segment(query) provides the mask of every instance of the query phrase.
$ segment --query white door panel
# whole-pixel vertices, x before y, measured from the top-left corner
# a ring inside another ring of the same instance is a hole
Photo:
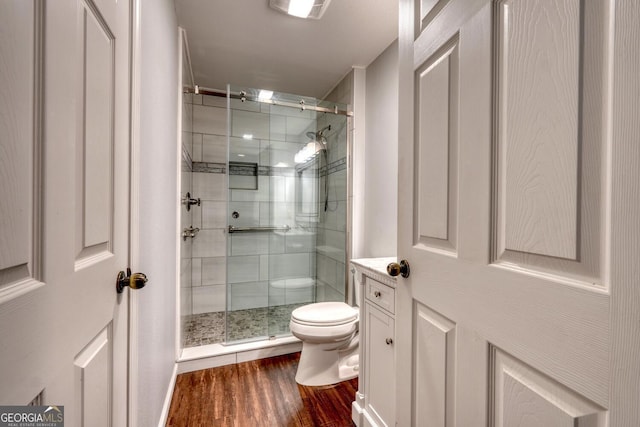
[[[611,270],[625,268],[612,257],[612,248],[634,250],[626,242],[611,239],[616,217],[640,240],[635,220],[614,214],[630,208],[622,198],[613,201],[615,169],[624,165],[612,163],[617,149],[609,135],[615,122],[610,115],[614,61],[622,61],[615,56],[613,2],[535,0],[473,1],[454,0],[435,2],[400,0],[400,93],[414,95],[400,98],[399,257],[411,262],[411,276],[398,281],[397,306],[398,382],[397,425],[455,425],[546,426],[556,425],[605,426],[610,413],[613,373],[623,365],[612,365],[612,354],[638,347],[637,324],[612,332],[611,318],[619,318],[620,303],[612,303],[612,292],[630,293],[631,282],[613,282]],[[619,176],[618,189],[638,199],[633,184],[639,180],[638,169],[626,164],[624,179]],[[634,404],[618,405],[623,418],[634,412]],[[613,332],[625,336],[612,347]],[[637,37],[626,43],[638,47]]]
[[[33,107],[42,100],[42,93],[39,86],[33,83],[40,78],[42,59],[36,52],[42,47],[43,11],[35,2],[2,2],[2,15],[13,19],[3,20],[0,50],[3,59],[0,64],[2,96],[0,104],[0,130],[2,150],[0,156],[0,180],[3,184],[0,190],[0,285],[0,302],[6,301],[40,286],[42,282],[42,256],[41,217],[43,196],[41,190],[42,168],[40,156],[43,144],[39,134],[42,123],[40,115],[41,109]]]
[[[0,4],[2,74],[0,103],[2,135],[0,194],[2,198],[0,282],[0,377],[0,404],[24,405],[40,394],[44,405],[64,405],[67,425],[126,425],[128,292],[116,295],[115,281],[118,271],[126,268],[129,260],[129,30],[129,1],[88,1],[63,0],[52,2],[33,0],[7,0]]]

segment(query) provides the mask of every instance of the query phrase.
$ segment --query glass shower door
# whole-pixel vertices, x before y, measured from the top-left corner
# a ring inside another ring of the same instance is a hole
[[[315,301],[316,276],[315,255],[318,217],[317,212],[319,185],[318,175],[321,163],[317,155],[308,150],[308,155],[303,159],[301,154],[313,139],[308,135],[315,135],[317,128],[317,112],[302,107],[316,104],[315,99],[303,98],[304,103],[298,107],[279,105],[270,105],[270,136],[268,156],[271,191],[269,204],[264,206],[268,211],[267,217],[274,225],[286,225],[289,229],[285,231],[275,231],[268,261],[269,322],[268,333],[271,338],[290,334],[289,325],[291,313],[295,308]],[[288,97],[280,93],[280,100],[289,104],[300,105],[300,97]]]
[[[273,233],[263,228],[264,220],[263,204],[268,202],[271,194],[269,178],[262,172],[266,164],[265,151],[268,144],[270,127],[268,110],[264,111],[261,103],[250,100],[229,99],[228,114],[228,170],[227,251],[226,342],[232,343],[245,340],[264,339],[268,334],[268,276],[265,265],[268,259]],[[230,92],[240,92],[233,87]]]
[[[260,101],[258,90],[231,88],[230,94],[243,94],[229,99],[228,180],[227,288],[226,341],[230,343],[288,335],[291,311],[302,305],[321,300],[344,300],[344,254],[346,229],[346,194],[340,197],[340,210],[335,199],[339,191],[346,192],[346,182],[331,191],[329,162],[339,151],[331,155],[330,147],[337,144],[334,140],[339,137],[344,139],[342,153],[346,154],[346,116],[315,111],[316,99],[276,93],[270,101]],[[324,275],[329,277],[318,291],[318,247],[323,246],[328,229],[342,227],[342,240],[334,251],[323,258]],[[341,212],[345,218],[341,222],[334,219]],[[319,231],[323,237],[323,245],[319,245]],[[330,256],[342,261],[341,267]]]

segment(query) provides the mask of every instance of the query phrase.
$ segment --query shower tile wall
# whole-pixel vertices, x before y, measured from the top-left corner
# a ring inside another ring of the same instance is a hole
[[[181,148],[181,196],[192,191],[192,153],[193,149],[192,128],[193,113],[192,108],[192,94],[183,92],[181,110],[181,134],[180,138]],[[192,314],[192,242],[188,241],[181,241],[180,250],[180,337],[182,345],[185,345],[187,325]],[[185,48],[181,61],[182,67],[182,87],[188,87],[192,85]],[[189,227],[192,221],[191,214],[181,207],[180,221],[182,229]]]
[[[345,275],[347,200],[346,186],[347,182],[346,147],[347,125],[342,117],[329,114],[321,116],[318,120],[319,129],[331,124],[331,130],[327,135],[327,143],[329,150],[328,168],[321,170],[321,176],[328,174],[327,182],[328,188],[328,201],[325,208],[324,193],[325,180],[321,180],[321,195],[318,210],[321,214],[321,219],[317,231],[317,274],[318,282],[317,301],[343,301],[345,297]]]
[[[324,114],[318,118],[318,129],[329,125],[333,126],[327,137],[327,142],[329,149],[328,169],[329,201],[326,212],[322,201],[319,210],[325,214],[318,226],[317,247],[317,273],[319,285],[317,289],[317,301],[341,301],[345,299],[346,268],[345,264],[347,239],[347,217],[348,195],[347,189],[348,177],[347,162],[348,148],[347,139],[352,140],[352,120],[345,120],[339,116]],[[324,100],[353,106],[353,72],[350,72]],[[324,194],[323,187],[320,194]]]
[[[313,113],[277,107],[251,102],[232,100],[231,141],[233,148],[230,161],[254,162],[259,164],[258,190],[227,190],[226,99],[207,96],[193,96],[193,195],[202,199],[202,206],[194,208],[193,223],[202,230],[194,240],[192,266],[193,314],[224,311],[227,304],[229,310],[236,310],[313,301],[314,296],[311,288],[294,289],[270,286],[277,280],[316,276],[316,234],[299,230],[287,233],[237,233],[230,237],[225,234],[226,223],[239,226],[295,225],[295,186],[294,169],[283,165],[291,160],[303,141],[306,130],[316,131],[315,119],[312,127],[307,129]],[[229,214],[236,210],[241,216],[237,219],[231,219]],[[247,134],[253,135],[251,140],[242,139]],[[230,295],[227,300],[227,281]]]
[[[203,104],[203,96],[193,94],[193,153],[194,171],[192,175],[193,185],[193,197],[201,198],[201,207],[193,206],[193,226],[201,229],[194,240],[192,262],[192,288],[193,314],[221,311],[225,311],[226,279],[226,239],[225,235],[227,191],[226,162],[226,125],[227,121],[226,100],[221,99],[219,103],[211,105]]]

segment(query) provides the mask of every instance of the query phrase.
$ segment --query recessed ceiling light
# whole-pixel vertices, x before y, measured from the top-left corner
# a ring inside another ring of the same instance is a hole
[[[270,7],[293,16],[303,18],[320,19],[328,6],[331,0],[269,0]]]
[[[238,157],[245,157],[245,154],[237,154]]]
[[[251,134],[243,134],[243,139],[247,140],[251,140],[253,139],[253,135]]]
[[[273,95],[273,91],[267,90],[260,90],[258,97],[258,99],[262,101],[266,101],[271,100],[271,99]]]
[[[287,13],[290,15],[302,18],[307,18],[309,15],[314,4],[314,0],[290,0],[288,9]]]

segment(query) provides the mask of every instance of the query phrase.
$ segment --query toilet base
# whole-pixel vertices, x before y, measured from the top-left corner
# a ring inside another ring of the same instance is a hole
[[[295,379],[298,384],[306,386],[322,386],[329,385],[348,380],[357,377],[359,368],[358,357],[358,347],[348,349],[343,351],[330,349],[335,347],[335,343],[328,343],[317,344],[304,342],[298,367]]]

